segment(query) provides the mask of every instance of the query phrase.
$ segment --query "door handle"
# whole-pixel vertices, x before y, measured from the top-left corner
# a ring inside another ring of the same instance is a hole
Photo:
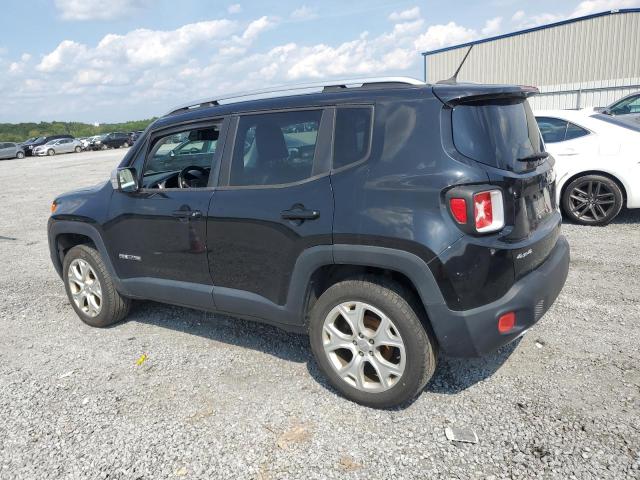
[[[180,218],[198,218],[202,216],[202,212],[199,210],[175,210],[172,215],[175,217]]]
[[[299,208],[294,208],[289,210],[285,210],[281,212],[281,218],[288,220],[298,221],[313,220],[319,218],[320,212],[316,210],[310,210]]]

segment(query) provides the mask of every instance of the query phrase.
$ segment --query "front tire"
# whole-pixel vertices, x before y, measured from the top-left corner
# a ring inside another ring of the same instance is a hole
[[[128,142],[124,142],[122,146],[123,148],[127,148],[129,147],[129,143]]]
[[[68,298],[72,306],[82,321],[91,326],[100,328],[109,326],[122,320],[127,316],[130,306],[130,300],[119,294],[101,256],[95,249],[85,245],[78,245],[69,250],[64,259],[63,266],[63,277]]]
[[[78,153],[79,153],[83,150],[82,149],[80,146],[76,146],[75,148],[75,152]]]
[[[600,175],[586,175],[575,179],[564,189],[562,200],[562,206],[565,213],[572,221],[583,225],[604,226],[611,222],[619,213],[623,205],[623,194],[618,183],[608,177]]]
[[[19,159],[23,159],[25,156],[24,152],[20,151],[18,153],[17,151],[16,158]]]
[[[48,157],[49,156],[51,156],[55,155],[55,151],[53,149],[49,149],[47,152]]]
[[[107,150],[108,148],[109,147],[105,144],[103,144],[101,148],[103,150]]]
[[[422,309],[415,296],[396,282],[377,277],[364,277],[339,282],[328,289],[318,299],[311,312],[309,330],[311,348],[321,371],[338,391],[347,398],[360,404],[376,408],[389,408],[410,401],[421,392],[435,371],[437,353],[435,344],[421,321]]]

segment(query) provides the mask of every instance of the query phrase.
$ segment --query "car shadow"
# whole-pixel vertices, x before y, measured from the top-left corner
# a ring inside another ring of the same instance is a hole
[[[629,224],[635,224],[640,223],[640,209],[628,209],[624,208],[608,225]],[[583,226],[579,224],[574,222],[573,222],[565,217],[563,217],[563,224],[570,225]],[[592,227],[595,228],[606,228],[606,224],[604,227]]]
[[[150,301],[138,301],[133,304],[131,312],[127,318],[127,322],[133,321],[192,335],[196,335],[206,339],[263,352],[281,359],[297,363],[303,363],[312,360],[311,354],[306,336],[288,332],[270,325],[182,307],[162,304]]]
[[[239,347],[253,349],[294,363],[306,363],[308,372],[317,383],[334,394],[340,395],[329,383],[319,369],[311,353],[308,336],[287,332],[270,325],[181,307],[166,305],[149,301],[140,301],[135,303],[128,320],[176,331]],[[521,338],[499,349],[493,354],[478,358],[456,358],[439,355],[437,371],[425,388],[426,392],[455,395],[492,376],[505,362],[517,347]],[[402,410],[412,405],[412,401],[391,410]]]

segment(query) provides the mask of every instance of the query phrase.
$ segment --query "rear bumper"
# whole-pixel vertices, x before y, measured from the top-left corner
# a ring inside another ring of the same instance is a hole
[[[561,235],[546,261],[516,282],[503,297],[486,305],[463,311],[452,311],[444,304],[428,305],[427,310],[441,350],[448,355],[466,357],[479,356],[490,352],[516,339],[539,320],[554,302],[562,289],[567,278],[570,256],[569,242]],[[497,328],[498,317],[510,311],[516,312],[516,325],[512,331],[507,334],[501,334]]]

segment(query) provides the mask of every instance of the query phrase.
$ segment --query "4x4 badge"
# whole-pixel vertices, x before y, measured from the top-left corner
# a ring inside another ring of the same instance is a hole
[[[119,258],[124,260],[141,261],[141,257],[136,255],[132,255],[120,253],[119,256]]]
[[[530,249],[517,255],[516,259],[520,260],[523,259],[529,255],[533,253],[532,249]]]

